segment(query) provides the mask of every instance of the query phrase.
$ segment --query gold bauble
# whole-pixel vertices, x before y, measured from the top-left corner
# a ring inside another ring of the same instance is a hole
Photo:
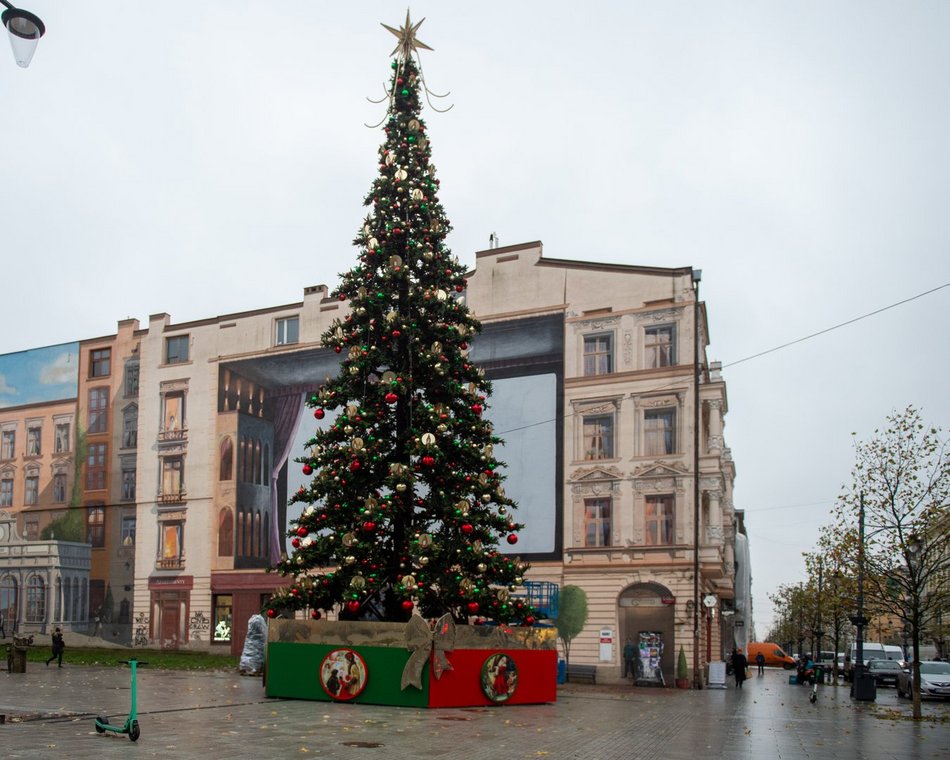
[[[418,562],[420,566],[425,566],[429,564],[430,560],[429,556],[424,555],[419,557]]]
[[[351,446],[354,451],[361,451],[364,447],[364,443],[363,439],[359,437],[355,437],[351,442]],[[348,435],[352,430],[347,430]]]
[[[497,593],[497,597],[499,601],[503,602],[507,602],[510,598],[510,593],[508,589],[502,588]]]
[[[354,576],[349,583],[350,587],[357,590],[362,589],[366,586],[366,581],[364,577],[360,576]]]
[[[402,582],[403,586],[408,590],[412,590],[416,588],[417,582],[414,576],[410,574],[403,577]]]
[[[401,492],[399,493],[405,492],[407,488],[406,484],[402,483],[397,483],[395,487],[397,492]]]
[[[408,177],[408,173],[405,169],[399,168],[394,174],[394,178],[398,181],[403,181]]]
[[[482,494],[481,498],[482,502],[487,504],[491,502],[492,498],[491,494],[485,493],[486,494]]]
[[[344,546],[351,547],[355,545],[358,541],[354,533],[352,532],[348,532],[344,534],[341,540]]]
[[[423,549],[427,549],[431,546],[433,541],[431,535],[427,533],[422,533],[418,538],[418,543],[419,547]]]
[[[435,444],[436,440],[435,436],[431,433],[426,432],[421,437],[421,441],[423,445],[427,446],[431,446]]]
[[[479,573],[484,573],[487,569],[487,565],[484,563],[480,563],[477,565],[477,569]]]

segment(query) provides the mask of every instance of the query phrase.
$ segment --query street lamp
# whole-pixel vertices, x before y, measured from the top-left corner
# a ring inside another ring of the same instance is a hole
[[[0,4],[7,8],[0,15],[3,25],[8,31],[16,63],[22,68],[28,67],[31,61],[39,40],[45,34],[45,26],[40,18],[31,12],[16,8],[7,0],[0,0]]]
[[[864,615],[864,584],[865,522],[864,495],[863,490],[860,495],[859,518],[857,614],[850,619],[857,629],[855,660],[853,664],[853,675],[851,687],[851,696],[860,701],[876,701],[876,684],[872,677],[866,676],[864,669],[864,628],[869,621]]]

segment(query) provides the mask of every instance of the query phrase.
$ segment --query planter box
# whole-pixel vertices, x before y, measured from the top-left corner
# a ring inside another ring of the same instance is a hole
[[[492,626],[455,626],[438,620],[436,636],[421,618],[415,618],[411,624],[337,621],[269,620],[266,656],[266,694],[270,697],[294,698],[321,701],[341,701],[413,707],[459,707],[556,702],[557,657],[555,628]]]

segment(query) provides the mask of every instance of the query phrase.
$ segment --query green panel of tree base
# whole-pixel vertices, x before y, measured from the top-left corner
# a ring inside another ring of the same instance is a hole
[[[321,701],[333,701],[321,685],[319,672],[322,661],[329,652],[341,648],[339,644],[311,644],[291,642],[269,642],[267,648],[266,694],[270,697],[294,698]],[[389,647],[352,647],[364,660],[368,674],[364,690],[349,702],[414,707],[428,707],[429,666],[423,670],[422,691],[410,686],[404,691],[400,689],[402,673],[410,654],[408,650],[396,649]]]

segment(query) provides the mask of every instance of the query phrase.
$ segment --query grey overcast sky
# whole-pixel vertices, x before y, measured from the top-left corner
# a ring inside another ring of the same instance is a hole
[[[950,282],[950,97],[950,3],[806,0],[665,2],[632,0],[427,2],[412,4],[413,20],[426,18],[418,37],[435,49],[421,57],[429,85],[455,107],[446,114],[426,113],[455,255],[471,267],[494,231],[503,245],[541,239],[548,257],[655,266],[701,268],[711,331],[710,358],[724,362],[729,400],[725,434],[737,467],[735,506],[747,512],[758,634],[763,637],[771,619],[770,590],[803,577],[802,551],[812,547],[853,462],[852,432],[866,439],[893,409],[916,404],[929,422],[945,426],[950,416],[947,321],[950,288],[750,361],[735,362]],[[380,120],[384,107],[366,101],[381,96],[395,39],[378,24],[401,25],[407,6],[392,2],[193,0],[187,2],[17,0],[44,20],[48,30],[28,70],[17,69],[9,50],[0,48],[0,354],[113,333],[118,319],[166,311],[177,322],[299,301],[306,285],[330,284],[350,265],[382,134],[362,125]]]

